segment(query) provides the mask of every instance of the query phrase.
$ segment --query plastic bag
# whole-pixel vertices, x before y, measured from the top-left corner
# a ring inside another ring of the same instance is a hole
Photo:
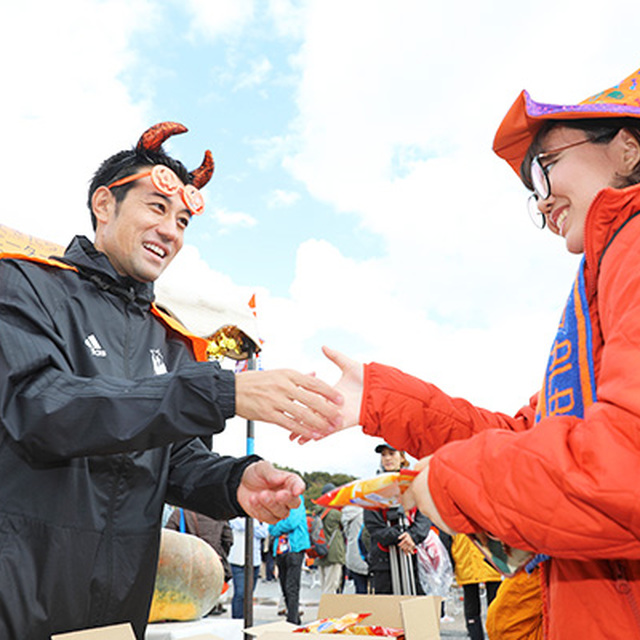
[[[425,595],[447,597],[454,578],[454,570],[448,553],[444,545],[435,531],[431,529],[423,542],[416,546],[416,551],[418,563],[418,576]]]

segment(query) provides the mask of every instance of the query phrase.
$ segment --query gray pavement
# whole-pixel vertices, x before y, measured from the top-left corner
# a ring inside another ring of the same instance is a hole
[[[254,598],[253,618],[254,626],[285,619],[277,612],[283,608],[281,601],[279,585],[277,581],[268,582],[262,579],[257,582]],[[464,622],[462,592],[461,588],[455,586],[450,589],[450,594],[445,603],[445,611],[450,620],[441,622],[441,638],[468,638]],[[315,571],[304,570],[303,574],[300,603],[303,624],[317,620],[318,608],[321,592]],[[226,611],[217,618],[231,618],[230,605],[232,588],[223,596],[221,601]],[[345,585],[345,593],[354,593],[353,582],[347,581]],[[486,602],[483,596],[483,614],[486,613]]]

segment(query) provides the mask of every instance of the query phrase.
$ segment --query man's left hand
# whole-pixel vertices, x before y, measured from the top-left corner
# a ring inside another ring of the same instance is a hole
[[[290,509],[298,507],[300,503],[300,496],[305,488],[304,481],[296,474],[275,469],[268,461],[259,461],[248,466],[244,471],[237,493],[238,501],[247,514],[263,522],[274,524],[288,516]]]

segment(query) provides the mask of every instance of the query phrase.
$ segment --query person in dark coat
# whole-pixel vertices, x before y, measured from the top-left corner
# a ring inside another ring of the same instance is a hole
[[[422,542],[428,534],[431,526],[430,520],[420,512],[414,509],[407,513],[400,507],[377,511],[365,510],[364,517],[364,524],[370,535],[370,542],[368,562],[373,581],[373,589],[376,594],[393,594],[390,554],[390,547],[395,546],[399,552],[410,559],[415,578],[416,594],[422,596],[423,592],[418,575],[417,560],[414,552],[416,545]],[[385,443],[377,445],[375,451],[381,455],[381,472],[397,471],[409,466],[404,453]]]

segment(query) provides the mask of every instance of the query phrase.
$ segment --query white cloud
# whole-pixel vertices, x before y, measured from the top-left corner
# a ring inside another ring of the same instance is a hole
[[[272,66],[268,58],[263,56],[258,59],[251,62],[250,65],[250,71],[241,75],[234,86],[234,90],[238,90],[256,87],[262,85],[267,79],[272,70]]]
[[[186,6],[194,14],[191,26],[194,37],[201,33],[209,38],[213,38],[230,33],[238,33],[254,16],[254,0],[187,0]]]
[[[218,234],[224,234],[229,233],[241,228],[249,228],[253,227],[257,224],[257,220],[252,216],[243,212],[236,212],[220,207],[214,209],[211,215],[214,219],[218,228]]]
[[[19,225],[21,230],[65,244],[75,232],[90,233],[89,214],[85,204],[88,181],[101,160],[119,148],[127,148],[134,144],[144,127],[144,105],[134,104],[120,76],[133,60],[129,44],[133,33],[153,22],[153,13],[147,0],[101,2],[92,0],[63,0],[53,3],[36,0],[27,0],[17,3],[3,3],[0,9],[0,56],[3,61],[1,76],[4,96],[0,104],[0,115],[4,123],[1,168],[3,175],[11,176],[11,188],[4,193],[0,221],[10,226]]]
[[[278,35],[284,37],[301,38],[304,33],[305,14],[307,1],[299,2],[292,0],[269,0],[269,14],[273,20],[276,31]]]
[[[292,206],[294,204],[299,201],[301,195],[297,192],[278,189],[274,189],[269,195],[267,205],[270,209],[274,209]]]

